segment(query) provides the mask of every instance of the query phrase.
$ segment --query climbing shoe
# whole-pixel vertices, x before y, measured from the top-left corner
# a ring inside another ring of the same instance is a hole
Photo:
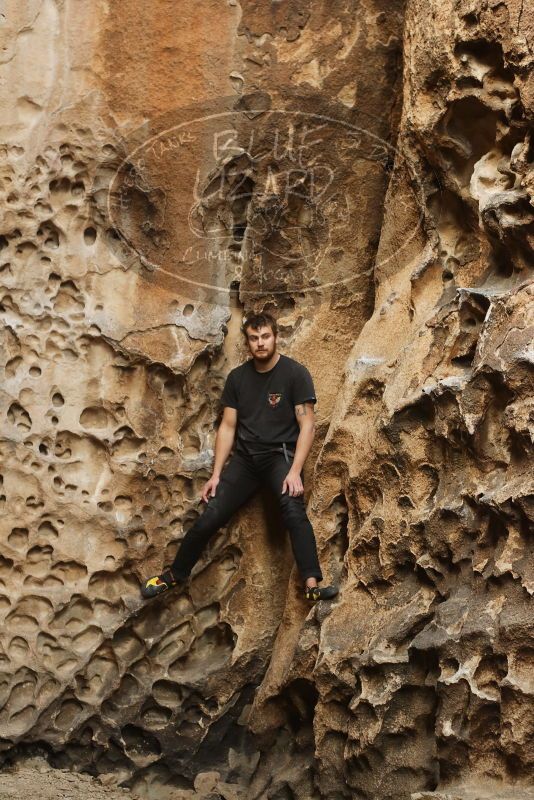
[[[159,575],[153,576],[145,580],[141,587],[141,592],[144,598],[151,598],[168,590],[178,585],[178,583],[170,568],[165,570]]]
[[[306,600],[313,602],[330,599],[334,597],[338,594],[338,588],[334,586],[331,585],[323,587],[316,586],[312,587],[305,587],[304,595]]]

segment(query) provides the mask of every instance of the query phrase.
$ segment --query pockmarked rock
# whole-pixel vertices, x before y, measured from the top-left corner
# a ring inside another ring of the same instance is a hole
[[[3,211],[0,233],[0,793],[54,800],[90,779],[93,796],[157,798],[263,798],[271,800],[530,800],[534,755],[533,534],[534,528],[534,282],[533,10],[524,2],[405,0],[334,3],[188,2],[57,3],[7,3],[0,33],[0,195]],[[310,608],[303,600],[288,538],[265,495],[258,494],[213,538],[186,585],[144,604],[139,582],[171,562],[185,532],[201,512],[200,491],[210,472],[225,375],[247,357],[239,332],[243,316],[251,310],[273,312],[279,323],[278,349],[308,366],[317,391],[316,436],[305,469],[306,500],[326,581],[340,584],[339,596]]]

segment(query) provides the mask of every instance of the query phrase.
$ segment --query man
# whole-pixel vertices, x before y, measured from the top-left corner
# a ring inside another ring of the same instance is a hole
[[[161,574],[148,578],[142,587],[142,595],[148,598],[164,592],[185,581],[209,540],[254,493],[264,483],[270,486],[278,500],[284,521],[289,531],[293,551],[304,586],[305,599],[312,601],[334,597],[338,590],[334,586],[318,587],[322,577],[313,530],[305,509],[303,497],[302,469],[314,439],[314,404],[316,400],[312,378],[306,367],[294,360],[277,352],[277,323],[270,314],[251,314],[241,326],[252,358],[230,372],[226,380],[221,400],[225,410],[216,435],[213,473],[202,489],[202,499],[208,506],[184,536],[173,564]],[[235,441],[235,448],[230,460],[226,462]]]

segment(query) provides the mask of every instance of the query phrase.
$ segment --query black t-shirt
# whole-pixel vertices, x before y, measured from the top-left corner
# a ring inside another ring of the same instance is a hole
[[[237,409],[237,436],[236,449],[258,452],[281,447],[283,443],[291,447],[295,446],[300,430],[295,415],[294,406],[304,402],[317,402],[312,378],[307,368],[290,357],[280,354],[278,362],[267,372],[256,371],[253,358],[231,371],[227,377],[220,404]]]

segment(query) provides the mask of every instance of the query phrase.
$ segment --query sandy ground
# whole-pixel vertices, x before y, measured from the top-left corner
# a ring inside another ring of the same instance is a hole
[[[426,792],[416,793],[412,795],[412,800],[534,800],[534,789],[523,786],[505,786],[495,783],[486,783],[480,782],[472,785],[468,785],[464,784],[455,786],[449,786],[446,790],[433,792]]]
[[[138,800],[140,795],[132,791],[117,786],[113,775],[104,775],[98,778],[68,770],[54,769],[42,757],[33,757],[22,762],[15,767],[0,770],[0,800]],[[148,800],[246,800],[242,787],[221,782],[219,773],[200,773],[195,780],[195,789],[183,790],[166,787],[152,787]],[[141,800],[147,800],[144,794]]]
[[[20,767],[0,771],[0,800],[71,800],[123,800],[134,797],[129,790],[103,785],[100,781],[89,776],[68,771],[52,769],[45,762],[41,765]]]
[[[14,768],[0,771],[0,800],[66,800],[133,800],[140,796],[130,790],[117,787],[111,775],[97,778],[67,770],[52,769],[44,759],[33,758]],[[444,791],[414,793],[411,800],[534,800],[534,789],[493,784],[450,786]],[[161,787],[161,792],[153,789],[153,798],[171,800],[246,800],[245,792],[239,787],[219,782],[217,773],[203,773],[195,780],[195,790],[171,790]]]

